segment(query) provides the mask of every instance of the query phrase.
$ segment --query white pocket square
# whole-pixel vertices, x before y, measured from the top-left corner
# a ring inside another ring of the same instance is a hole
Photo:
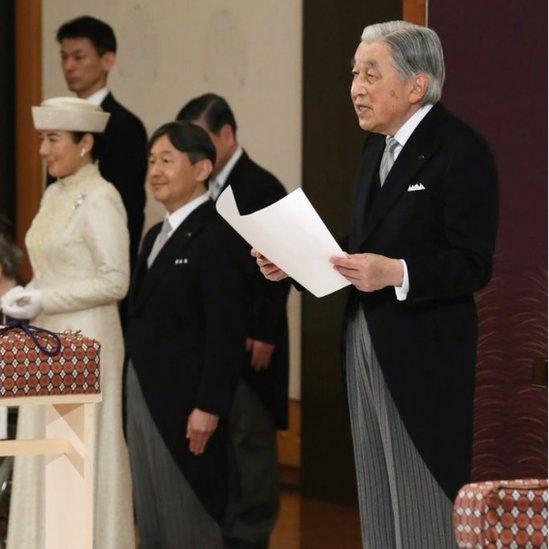
[[[413,184],[409,186],[407,190],[408,192],[412,192],[426,190],[426,189],[422,183],[416,183],[418,184]]]

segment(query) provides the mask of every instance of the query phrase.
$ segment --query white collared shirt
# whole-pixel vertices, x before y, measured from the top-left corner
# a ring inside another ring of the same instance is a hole
[[[395,148],[394,155],[394,159],[396,160],[408,140],[414,131],[433,106],[432,104],[425,104],[405,122],[392,137],[398,142],[398,146]]]
[[[433,104],[425,104],[401,126],[396,133],[392,136],[398,143],[394,151],[394,159],[395,162],[406,143],[417,127],[433,106]],[[409,276],[406,262],[402,258],[401,260],[403,267],[403,282],[401,286],[396,286],[395,289],[397,300],[402,301],[406,300],[409,289]],[[386,141],[388,140],[389,136],[387,136]]]
[[[165,217],[169,221],[171,228],[170,232],[168,234],[168,240],[185,219],[196,209],[210,199],[208,192],[206,192],[201,195],[170,214],[167,213]]]
[[[239,145],[233,154],[220,172],[214,177],[210,179],[209,191],[211,196],[212,200],[216,200],[219,195],[221,190],[235,165],[243,154],[243,150],[240,145]]]
[[[109,93],[109,91],[108,87],[104,87],[91,95],[86,100],[95,105],[100,106],[103,101]]]

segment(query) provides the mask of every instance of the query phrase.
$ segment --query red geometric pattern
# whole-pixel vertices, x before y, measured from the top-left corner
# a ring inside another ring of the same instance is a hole
[[[460,548],[547,548],[547,506],[548,496],[546,480],[513,480],[511,481],[493,481],[469,484],[463,487],[458,494],[454,506],[454,525],[456,540]]]
[[[62,344],[59,353],[51,357],[41,351],[31,337],[19,330],[11,330],[0,335],[0,398],[6,397],[47,395],[92,394],[100,392],[100,343],[77,332],[63,332],[58,335]],[[40,344],[46,346],[49,342],[44,336],[37,335]]]

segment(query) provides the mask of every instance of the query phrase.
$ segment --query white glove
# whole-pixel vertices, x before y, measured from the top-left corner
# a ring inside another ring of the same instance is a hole
[[[38,290],[31,290],[33,289],[19,291],[14,295],[9,296],[10,292],[13,292],[14,288],[2,298],[2,309],[5,315],[17,319],[32,319],[39,315],[43,310],[42,293]]]
[[[6,292],[0,299],[0,308],[4,309],[4,306],[13,306],[21,294],[21,293],[25,291],[24,287],[20,286],[15,286],[15,287]]]

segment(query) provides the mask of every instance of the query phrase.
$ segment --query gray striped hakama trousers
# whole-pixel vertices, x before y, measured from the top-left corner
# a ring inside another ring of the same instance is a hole
[[[410,438],[393,401],[374,351],[363,309],[359,307],[355,319],[350,323],[347,334],[347,384],[356,469],[363,545],[364,549],[455,549],[452,522],[452,503],[433,477]],[[407,359],[403,356],[403,368]]]
[[[141,549],[221,549],[223,545],[221,529],[217,523],[205,510],[178,466],[166,445],[151,416],[142,392],[135,370],[130,362],[127,372],[126,384],[127,406],[127,437],[132,474],[133,496]],[[181,444],[188,444],[188,439],[182,439]]]

